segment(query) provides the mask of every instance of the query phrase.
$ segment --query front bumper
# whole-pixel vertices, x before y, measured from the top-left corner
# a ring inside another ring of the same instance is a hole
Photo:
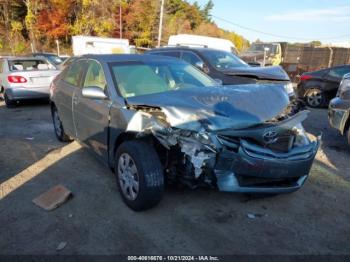
[[[254,144],[251,144],[246,141],[242,140],[240,146],[236,152],[225,149],[219,155],[215,170],[217,181],[217,185],[220,191],[232,192],[255,193],[289,193],[297,190],[303,185],[307,178],[320,143],[320,136],[316,141],[312,142],[308,145],[293,149],[287,153],[276,153],[267,148],[263,148]]]
[[[5,88],[6,95],[12,100],[32,99],[43,98],[49,98],[49,86],[45,87],[22,87],[18,86],[20,87],[11,87]]]
[[[329,105],[328,113],[328,117],[330,125],[334,128],[337,129],[343,136],[345,133],[345,126],[349,118],[350,100],[343,100],[338,97],[337,97],[333,99],[332,99]]]

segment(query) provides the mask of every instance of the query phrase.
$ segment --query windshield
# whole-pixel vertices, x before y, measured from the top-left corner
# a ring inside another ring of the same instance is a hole
[[[226,70],[231,68],[244,67],[250,66],[249,65],[239,58],[231,53],[223,51],[215,50],[204,50],[206,51],[202,51],[203,56],[208,60],[210,64],[218,70]]]
[[[249,49],[251,50],[249,51],[255,51],[262,52],[266,49],[264,48],[268,48],[267,52],[270,53],[276,53],[277,45],[275,44],[259,44],[253,43]]]
[[[30,59],[26,60],[23,59],[19,60],[12,60],[8,61],[10,71],[26,71],[41,70],[45,70],[54,69],[54,67],[45,61],[44,60],[34,59]]]
[[[117,84],[119,91],[123,97],[129,97],[145,95],[156,93],[160,93],[173,90],[194,87],[212,86],[217,85],[217,83],[199,70],[188,64],[180,61],[164,60],[163,61],[141,62],[134,62],[112,63],[111,68],[112,74]]]

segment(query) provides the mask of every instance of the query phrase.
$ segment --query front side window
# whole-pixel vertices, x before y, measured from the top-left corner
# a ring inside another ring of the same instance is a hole
[[[236,56],[229,52],[222,51],[218,50],[204,50],[206,51],[202,51],[202,55],[206,58],[211,65],[218,70],[222,71],[227,70],[233,68],[244,67],[248,67],[249,65],[242,60]]]
[[[72,64],[67,70],[64,75],[63,80],[69,84],[74,86],[78,86],[81,75],[84,65],[84,61],[78,61],[74,63],[72,63]]]
[[[98,87],[102,89],[103,90],[105,90],[106,86],[106,82],[105,75],[102,68],[101,64],[96,61],[92,60],[88,62],[88,66],[87,71],[84,82],[83,87]]]
[[[156,93],[160,93],[178,89],[195,87],[210,86],[216,85],[215,81],[194,67],[186,63],[179,61],[162,60],[164,61],[140,62],[113,63],[110,65],[112,73],[120,94],[124,97],[129,97],[145,95]]]
[[[193,65],[203,64],[203,62],[198,56],[193,53],[189,52],[183,52],[182,57],[182,59],[189,63]]]

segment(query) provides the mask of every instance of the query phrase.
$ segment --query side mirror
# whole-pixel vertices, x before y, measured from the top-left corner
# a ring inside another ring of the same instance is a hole
[[[201,70],[203,71],[205,66],[204,67],[204,63],[202,61],[198,61],[195,63],[195,67],[196,67]]]
[[[102,100],[107,98],[106,94],[104,92],[100,87],[94,86],[90,86],[88,87],[84,87],[82,90],[82,96],[86,98],[95,99],[100,99]]]

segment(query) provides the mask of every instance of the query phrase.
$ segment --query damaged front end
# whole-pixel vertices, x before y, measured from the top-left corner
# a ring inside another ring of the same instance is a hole
[[[301,187],[307,178],[319,145],[320,138],[312,140],[307,136],[302,126],[302,122],[306,119],[309,111],[304,111],[296,104],[290,103],[285,93],[275,86],[268,86],[256,85],[248,89],[243,87],[210,89],[175,91],[171,93],[154,95],[141,98],[129,98],[128,108],[136,112],[129,122],[127,131],[137,132],[139,137],[152,135],[160,146],[164,149],[161,153],[162,161],[169,180],[179,180],[193,188],[204,184],[218,187],[219,191],[240,192],[282,193],[294,191]]]
[[[145,106],[133,106],[132,108],[137,110],[134,120],[129,122],[128,131],[136,131],[140,137],[152,134],[166,150],[167,159],[164,163],[169,180],[178,180],[188,185],[192,188],[205,184],[211,186],[216,186],[220,191],[254,193],[283,193],[295,191],[303,185],[308,175],[320,142],[320,137],[311,142],[300,123],[307,118],[308,111],[302,111],[292,115],[285,112],[271,120],[253,127],[238,129],[229,129],[209,131],[204,128],[197,131],[180,129],[171,125],[168,121],[168,117],[162,109]]]

